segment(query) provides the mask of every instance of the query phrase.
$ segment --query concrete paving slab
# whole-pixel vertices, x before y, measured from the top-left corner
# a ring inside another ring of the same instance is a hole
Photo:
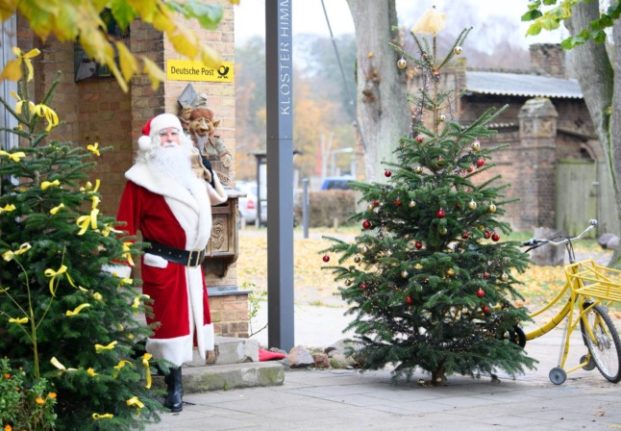
[[[147,431],[184,430],[232,431],[289,429],[294,430],[321,430],[332,429],[343,431],[376,430],[380,431],[427,430],[469,431],[494,430],[532,431],[621,430],[621,387],[606,381],[597,370],[573,372],[562,386],[553,385],[548,378],[549,369],[556,365],[563,331],[553,331],[540,339],[529,341],[527,348],[530,355],[540,361],[536,369],[514,378],[499,372],[501,383],[492,383],[488,375],[478,379],[450,375],[446,387],[420,387],[415,380],[429,376],[417,372],[411,382],[392,382],[389,369],[360,373],[355,370],[294,370],[285,372],[284,383],[280,386],[251,388],[187,395],[185,399],[196,404],[186,406],[181,414],[163,413],[161,423],[147,427]],[[308,343],[300,341],[302,345],[325,346],[342,337],[334,332],[340,325],[334,318],[342,311],[331,310],[323,315],[322,325],[313,325],[314,334],[308,329]],[[570,353],[570,360],[577,360],[584,351],[578,332]]]

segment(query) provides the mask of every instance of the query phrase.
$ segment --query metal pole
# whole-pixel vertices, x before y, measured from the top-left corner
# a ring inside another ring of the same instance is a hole
[[[294,346],[293,281],[293,152],[292,137],[293,113],[292,82],[293,74],[292,63],[291,0],[266,0],[266,97],[267,119],[267,160],[270,168],[267,173],[268,219],[268,345],[288,350]]]
[[[308,214],[309,206],[309,198],[308,194],[309,180],[310,179],[306,178],[302,180],[303,184],[303,194],[302,209],[303,231],[303,238],[308,240],[309,234],[309,212]]]
[[[261,167],[262,159],[260,155],[255,155],[256,159],[256,182],[257,186],[256,197],[257,202],[256,203],[256,210],[255,227],[259,228],[261,225],[261,193]]]

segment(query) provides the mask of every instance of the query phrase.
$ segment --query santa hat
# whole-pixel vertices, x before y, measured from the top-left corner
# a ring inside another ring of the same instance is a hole
[[[152,145],[152,138],[158,134],[161,130],[169,128],[176,128],[180,132],[183,130],[179,119],[173,114],[164,113],[156,116],[146,122],[142,129],[142,135],[138,140],[138,146],[140,151],[149,151]]]

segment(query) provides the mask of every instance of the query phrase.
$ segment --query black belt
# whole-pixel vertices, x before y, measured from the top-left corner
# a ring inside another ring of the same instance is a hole
[[[158,255],[171,262],[184,265],[189,267],[193,267],[201,265],[205,256],[205,250],[191,250],[191,251],[173,248],[150,240],[144,239],[144,241],[150,243],[150,247],[144,249],[144,252]]]

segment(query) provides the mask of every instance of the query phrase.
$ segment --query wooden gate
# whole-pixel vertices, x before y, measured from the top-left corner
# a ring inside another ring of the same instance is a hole
[[[597,218],[597,196],[598,192],[597,181],[597,163],[581,160],[562,160],[557,163],[556,176],[556,228],[573,235],[581,232],[590,219]]]
[[[620,231],[620,227],[616,209],[614,192],[608,168],[603,161],[598,164],[598,218],[599,224],[598,231],[600,234],[610,232],[619,235]]]

